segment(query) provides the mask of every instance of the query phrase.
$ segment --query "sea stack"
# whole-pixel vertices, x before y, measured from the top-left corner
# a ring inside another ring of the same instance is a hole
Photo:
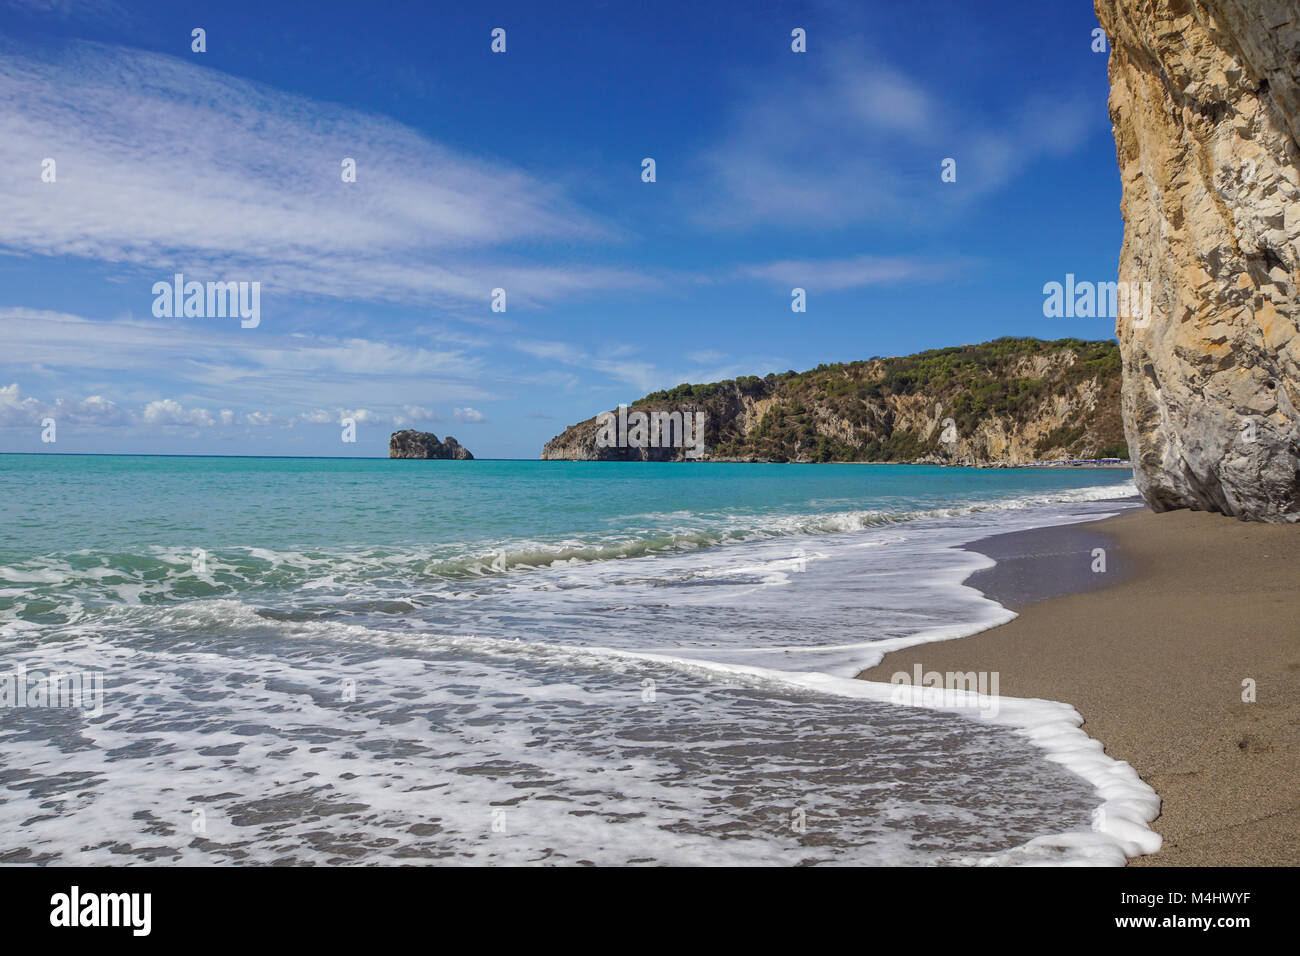
[[[473,455],[450,435],[441,442],[435,434],[408,429],[393,433],[390,438],[390,459],[434,459],[473,460]]]
[[[1122,182],[1122,210],[1126,225],[1119,265],[1119,280],[1153,282],[1153,313],[1116,322],[1123,360],[1123,418],[1139,491],[1156,511],[1187,507],[1266,521],[1300,521],[1300,308],[1297,301],[1300,259],[1300,0],[1095,0],[1096,13],[1110,40],[1110,109]]]

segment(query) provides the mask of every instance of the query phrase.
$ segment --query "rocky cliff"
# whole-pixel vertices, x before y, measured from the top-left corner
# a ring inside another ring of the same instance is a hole
[[[472,454],[449,435],[444,441],[440,441],[435,434],[408,429],[393,433],[390,438],[390,459],[442,459],[473,460]]]
[[[1074,340],[1002,339],[981,345],[934,350],[910,356],[822,366],[804,373],[789,372],[702,385],[683,385],[632,402],[626,413],[660,411],[704,414],[704,460],[929,462],[970,465],[1022,464],[1041,459],[1127,457],[1119,414],[1120,358],[1116,343]],[[601,423],[596,417],[570,427],[545,445],[542,459],[617,460],[684,460],[687,448],[613,445],[601,440]]]
[[[1124,366],[1123,418],[1140,489],[1155,510],[1187,507],[1264,520],[1300,520],[1300,336],[1296,289],[1300,274],[1300,0],[1095,0],[1096,13],[1110,40],[1110,108],[1123,187],[1122,206],[1126,227],[1119,265],[1120,280],[1152,282],[1152,316],[1116,322]]]

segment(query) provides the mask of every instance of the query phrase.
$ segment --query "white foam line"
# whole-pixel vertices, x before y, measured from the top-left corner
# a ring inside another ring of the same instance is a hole
[[[806,645],[772,646],[722,649],[727,655],[786,653],[810,654],[857,650],[868,650],[874,653],[867,656],[857,665],[862,671],[877,666],[886,654],[920,644],[952,640],[974,635],[1009,622],[1019,615],[997,604],[1005,614],[974,624],[960,624],[944,625],[922,630],[910,636],[836,645]],[[654,649],[634,648],[633,653],[655,654]]]
[[[985,864],[1040,862],[1034,851],[1051,848],[1076,850],[1079,865],[1124,865],[1128,858],[1155,853],[1162,846],[1162,837],[1148,826],[1160,812],[1160,797],[1127,762],[1106,755],[1102,744],[1082,730],[1083,718],[1073,706],[1059,701],[986,695],[964,691],[944,691],[956,706],[944,702],[937,694],[920,694],[921,700],[900,701],[896,685],[812,672],[793,672],[641,651],[567,645],[546,645],[570,653],[649,660],[702,676],[721,675],[734,682],[763,685],[781,684],[833,695],[948,712],[970,719],[973,712],[998,725],[1007,726],[1045,752],[1046,759],[1062,765],[1093,786],[1104,801],[1094,813],[1093,831],[1042,836],[995,858],[973,858],[966,862]],[[889,652],[926,643],[961,638],[1008,622],[1018,615],[990,600],[1006,616],[977,625],[945,625],[902,638],[833,647],[791,647],[792,651],[870,648],[880,652],[875,664]],[[1075,521],[1065,519],[1036,527],[1051,527],[1090,522],[1112,516],[1108,513]],[[993,567],[997,562],[978,552],[971,552],[983,559],[980,568]],[[963,571],[963,583],[978,567]]]
[[[796,645],[725,648],[725,654],[732,655],[786,653],[804,655],[857,650],[870,651],[855,665],[861,670],[867,670],[878,665],[888,653],[923,644],[953,640],[975,635],[1010,622],[1020,615],[990,598],[981,591],[965,583],[974,573],[996,567],[996,560],[969,547],[973,542],[998,535],[996,531],[991,534],[987,528],[980,528],[947,546],[944,550],[964,553],[969,556],[970,565],[948,572],[948,584],[957,589],[967,589],[976,593],[987,603],[988,617],[966,623],[940,625],[923,629],[904,637],[831,645]],[[1061,527],[1104,520],[1121,513],[1117,511],[1077,517],[1058,515],[1056,520],[1008,532],[1013,533],[1051,527]],[[634,653],[657,654],[656,648],[633,648]]]
[[[1040,837],[999,856],[971,858],[962,862],[989,865],[1043,862],[1035,850],[1056,849],[1077,851],[1071,862],[1080,865],[1124,865],[1127,858],[1158,852],[1163,839],[1148,826],[1159,814],[1160,798],[1127,762],[1107,756],[1101,743],[1082,730],[1083,720],[1075,708],[1066,703],[1039,699],[986,695],[965,691],[946,691],[919,695],[921,700],[899,701],[897,685],[815,673],[792,672],[664,655],[596,647],[549,644],[550,648],[576,654],[645,660],[701,676],[723,676],[731,682],[768,688],[781,684],[823,694],[952,713],[970,719],[979,719],[1010,728],[1046,753],[1046,759],[1062,765],[1093,786],[1104,801],[1094,813],[1093,831],[1064,833]]]
[[[699,676],[724,678],[730,682],[767,688],[782,685],[825,694],[952,713],[967,719],[983,719],[1009,728],[1043,751],[1047,759],[1063,766],[1093,786],[1104,802],[1094,812],[1092,831],[1046,835],[994,857],[972,857],[958,861],[978,865],[1068,863],[1079,865],[1124,865],[1128,858],[1158,852],[1163,838],[1149,827],[1160,811],[1160,797],[1127,762],[1107,756],[1101,743],[1082,730],[1083,717],[1068,703],[1040,699],[985,695],[964,691],[945,691],[947,702],[938,694],[921,694],[909,701],[899,699],[896,685],[813,672],[795,672],[642,651],[589,646],[531,643],[470,636],[470,642],[504,646],[516,651],[641,660],[657,663]],[[1006,617],[977,625],[944,625],[901,638],[840,646],[845,649],[870,648],[884,653],[926,643],[969,636],[1015,618],[1016,614],[990,600]],[[1067,515],[1034,528],[1072,525],[1111,517],[1106,514],[1071,520]],[[979,567],[964,569],[958,587],[976,570],[994,566],[997,562],[979,552],[970,553],[980,560]],[[1075,851],[1062,862],[1041,851]],[[989,534],[983,531],[952,547],[959,548]],[[798,647],[798,651],[833,649]]]

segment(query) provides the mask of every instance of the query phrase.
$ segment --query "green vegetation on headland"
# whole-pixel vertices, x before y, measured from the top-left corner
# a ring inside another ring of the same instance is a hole
[[[803,373],[791,371],[704,384],[685,384],[646,395],[629,408],[646,410],[702,410],[707,414],[705,460],[940,462],[968,464],[1023,464],[1041,458],[1127,458],[1119,407],[1121,360],[1116,342],[1067,339],[1004,338],[986,343],[930,350],[910,356],[821,365]],[[594,420],[573,426],[547,444],[543,458],[673,459],[681,456],[672,448],[621,449],[595,448],[588,439]]]

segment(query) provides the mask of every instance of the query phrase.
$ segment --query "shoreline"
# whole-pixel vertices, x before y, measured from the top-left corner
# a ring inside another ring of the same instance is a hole
[[[1109,756],[1127,762],[1162,798],[1161,814],[1150,825],[1165,841],[1157,854],[1129,859],[1129,865],[1300,865],[1300,628],[1293,619],[1293,597],[1300,585],[1300,536],[1289,526],[1246,523],[1215,514],[1181,511],[1157,515],[1144,509],[1096,521],[993,536],[965,546],[998,562],[964,582],[1019,614],[1015,620],[969,637],[919,645],[892,652],[857,677],[886,683],[899,670],[998,672],[1002,696],[1065,701],[1084,717],[1083,731],[1100,742]],[[1106,571],[1095,574],[1093,548],[1105,548]],[[1256,701],[1244,702],[1243,680],[1254,680]]]

